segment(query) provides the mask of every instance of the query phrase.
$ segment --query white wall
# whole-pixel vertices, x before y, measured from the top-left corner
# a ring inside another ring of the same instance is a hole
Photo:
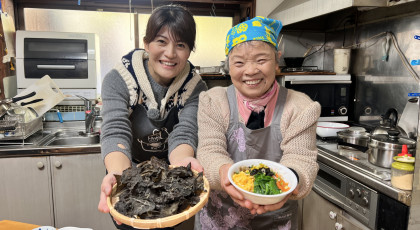
[[[279,5],[286,0],[256,0],[256,16],[261,16],[266,17]]]
[[[225,52],[224,54],[226,34],[232,26],[232,18],[226,17],[197,16],[194,16],[196,23],[196,44],[195,51],[191,53],[191,55],[189,59],[193,65],[198,66],[202,66],[207,67],[212,66],[216,66],[220,65],[220,61],[225,60]],[[139,46],[144,47],[143,41],[142,39],[145,35],[147,21],[150,15],[148,14],[139,14],[139,35],[140,41]]]

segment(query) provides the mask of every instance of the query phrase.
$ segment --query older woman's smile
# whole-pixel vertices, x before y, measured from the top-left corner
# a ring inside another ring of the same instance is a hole
[[[263,79],[259,79],[255,80],[248,80],[244,81],[244,83],[251,86],[259,84],[262,80]]]

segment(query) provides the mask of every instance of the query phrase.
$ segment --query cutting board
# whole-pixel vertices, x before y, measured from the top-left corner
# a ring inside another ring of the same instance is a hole
[[[20,105],[23,103],[27,103],[37,99],[43,99],[41,101],[23,106],[26,107],[31,107],[37,112],[38,116],[41,116],[52,108],[66,98],[66,97],[61,91],[55,82],[47,75],[46,75],[40,79],[18,94],[16,97],[26,95],[32,92],[37,93],[33,96],[23,100],[21,100],[16,104]]]
[[[36,225],[24,223],[8,220],[1,220],[0,223],[0,230],[31,230],[36,228],[40,226],[38,225]]]

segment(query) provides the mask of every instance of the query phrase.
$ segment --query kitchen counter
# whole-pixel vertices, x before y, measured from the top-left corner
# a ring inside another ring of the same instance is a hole
[[[408,191],[395,188],[391,186],[390,177],[390,169],[381,168],[367,163],[367,154],[359,151],[360,155],[341,155],[336,152],[337,144],[328,144],[318,143],[318,155],[317,160],[352,178],[357,181],[366,185],[408,206],[411,206],[411,191]],[[357,160],[353,159],[348,159],[352,157],[358,158]],[[357,150],[352,152],[358,152]]]
[[[43,122],[43,128],[26,138],[24,142],[16,140],[14,144],[7,144],[6,140],[1,141],[0,152],[0,176],[3,180],[0,184],[0,191],[6,196],[0,196],[1,207],[0,212],[1,219],[30,223],[41,226],[55,226],[60,229],[66,226],[76,226],[94,229],[110,230],[115,228],[109,215],[105,215],[97,210],[99,198],[98,190],[106,173],[106,170],[100,152],[99,136],[96,134],[79,136],[79,131],[85,131],[85,121],[67,121],[63,123],[55,122]],[[89,145],[85,140],[92,136],[96,136],[94,144]],[[78,135],[73,142],[61,142],[66,138],[73,139],[73,132]],[[95,126],[95,131],[99,130],[99,122]],[[47,144],[52,146],[42,146]],[[68,146],[62,146],[63,143]]]
[[[0,158],[15,157],[43,156],[50,155],[84,154],[96,153],[100,152],[100,144],[82,145],[71,145],[61,146],[57,145],[53,146],[42,146],[38,145],[39,141],[48,135],[60,131],[84,131],[84,121],[72,121],[63,123],[55,122],[43,122],[43,128],[27,138],[28,139],[23,140],[3,141],[0,138]],[[100,120],[95,122],[95,130],[99,130],[100,126]]]

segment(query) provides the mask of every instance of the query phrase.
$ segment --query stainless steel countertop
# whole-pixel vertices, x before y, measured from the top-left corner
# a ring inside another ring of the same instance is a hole
[[[330,149],[335,147],[336,149],[338,144],[330,144],[326,145],[318,145],[318,155],[317,160],[352,178],[357,181],[362,183],[369,187],[398,201],[406,205],[411,206],[411,191],[402,190],[392,187],[390,181],[390,169],[386,169],[380,168],[380,171],[375,169],[380,167],[367,167],[362,164],[356,163],[348,159],[348,156],[343,156],[338,154]]]
[[[59,131],[65,130],[80,131],[84,131],[84,121],[73,121],[64,123],[54,122],[44,122],[42,130],[40,130],[24,140],[4,141],[0,140],[0,158],[13,157],[45,156],[52,155],[59,155],[82,154],[100,153],[101,149],[99,144],[90,145],[70,146],[41,146],[37,145],[37,142],[47,135]],[[95,131],[98,131],[100,128],[100,120],[95,122]]]

